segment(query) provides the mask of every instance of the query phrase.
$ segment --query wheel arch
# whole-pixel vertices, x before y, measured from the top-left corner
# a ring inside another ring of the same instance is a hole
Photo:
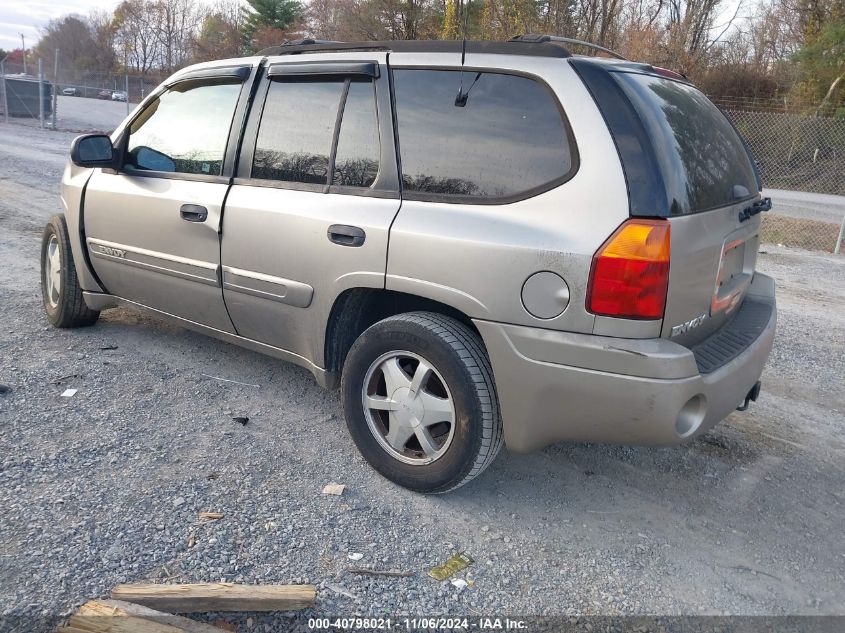
[[[68,163],[63,176],[60,189],[60,197],[62,204],[76,270],[80,285],[84,291],[101,293],[106,291],[95,272],[89,255],[85,237],[85,222],[84,211],[85,197],[89,180],[93,174],[93,169],[77,167]]]
[[[470,317],[458,308],[438,301],[417,295],[387,289],[355,287],[344,291],[336,299],[331,309],[325,330],[324,347],[324,358],[327,386],[332,389],[339,386],[341,373],[345,359],[354,342],[362,332],[380,320],[399,314],[416,311],[424,311],[436,313],[451,317],[467,326],[481,338],[480,333]]]

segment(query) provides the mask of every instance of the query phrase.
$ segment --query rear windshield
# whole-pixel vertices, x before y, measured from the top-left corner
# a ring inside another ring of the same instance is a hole
[[[656,76],[625,72],[613,72],[614,77],[635,106],[654,145],[659,165],[668,190],[671,215],[689,214],[728,205],[757,194],[758,190],[755,173],[744,144],[726,117],[707,97],[690,85]]]

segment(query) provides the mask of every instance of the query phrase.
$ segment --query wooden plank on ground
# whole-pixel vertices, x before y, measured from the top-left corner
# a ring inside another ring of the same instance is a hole
[[[316,591],[314,585],[239,585],[231,583],[209,583],[207,584],[144,584],[122,585],[115,587],[111,594],[113,599],[136,603],[158,610],[174,613],[183,613],[213,611],[252,611],[261,612],[303,609],[314,605]]]
[[[103,613],[96,614],[76,612],[67,623],[72,630],[78,630],[87,633],[183,633],[182,629],[135,616]]]
[[[76,615],[86,619],[93,618],[99,619],[128,617],[141,618],[172,627],[185,633],[221,633],[221,629],[208,624],[172,614],[154,610],[145,606],[117,600],[92,600],[81,606]]]

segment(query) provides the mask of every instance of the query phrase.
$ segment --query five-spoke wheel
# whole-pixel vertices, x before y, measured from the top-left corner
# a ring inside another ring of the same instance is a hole
[[[455,410],[453,400],[442,376],[425,359],[409,351],[387,352],[374,361],[366,375],[362,391],[364,411],[370,430],[385,450],[401,461],[412,464],[426,464],[435,461],[448,450],[454,435],[455,425]]]
[[[41,284],[43,305],[48,319],[54,327],[67,328],[92,325],[99,318],[99,312],[90,309],[85,303],[81,288],[79,284],[72,254],[68,231],[64,216],[54,215],[47,224],[43,232],[41,251]]]
[[[62,269],[61,260],[61,253],[57,235],[54,233],[49,236],[46,248],[44,259],[44,281],[46,286],[45,291],[46,301],[53,307],[57,307],[60,299],[61,283],[61,273]]]
[[[445,492],[464,484],[479,474],[492,462],[502,445],[502,429],[491,368],[480,337],[464,323],[436,313],[416,312],[398,315],[382,320],[365,331],[354,343],[344,364],[342,385],[345,413],[350,434],[363,455],[376,470],[400,485],[422,492]]]

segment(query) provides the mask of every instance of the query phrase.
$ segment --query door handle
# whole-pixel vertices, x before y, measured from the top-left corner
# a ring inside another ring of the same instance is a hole
[[[329,241],[339,245],[355,247],[359,247],[364,244],[366,235],[363,229],[355,226],[343,225],[334,224],[329,227],[327,233]]]
[[[190,222],[196,222],[198,223],[205,222],[208,216],[208,211],[206,207],[194,204],[183,204],[180,209],[180,215],[183,220]]]

